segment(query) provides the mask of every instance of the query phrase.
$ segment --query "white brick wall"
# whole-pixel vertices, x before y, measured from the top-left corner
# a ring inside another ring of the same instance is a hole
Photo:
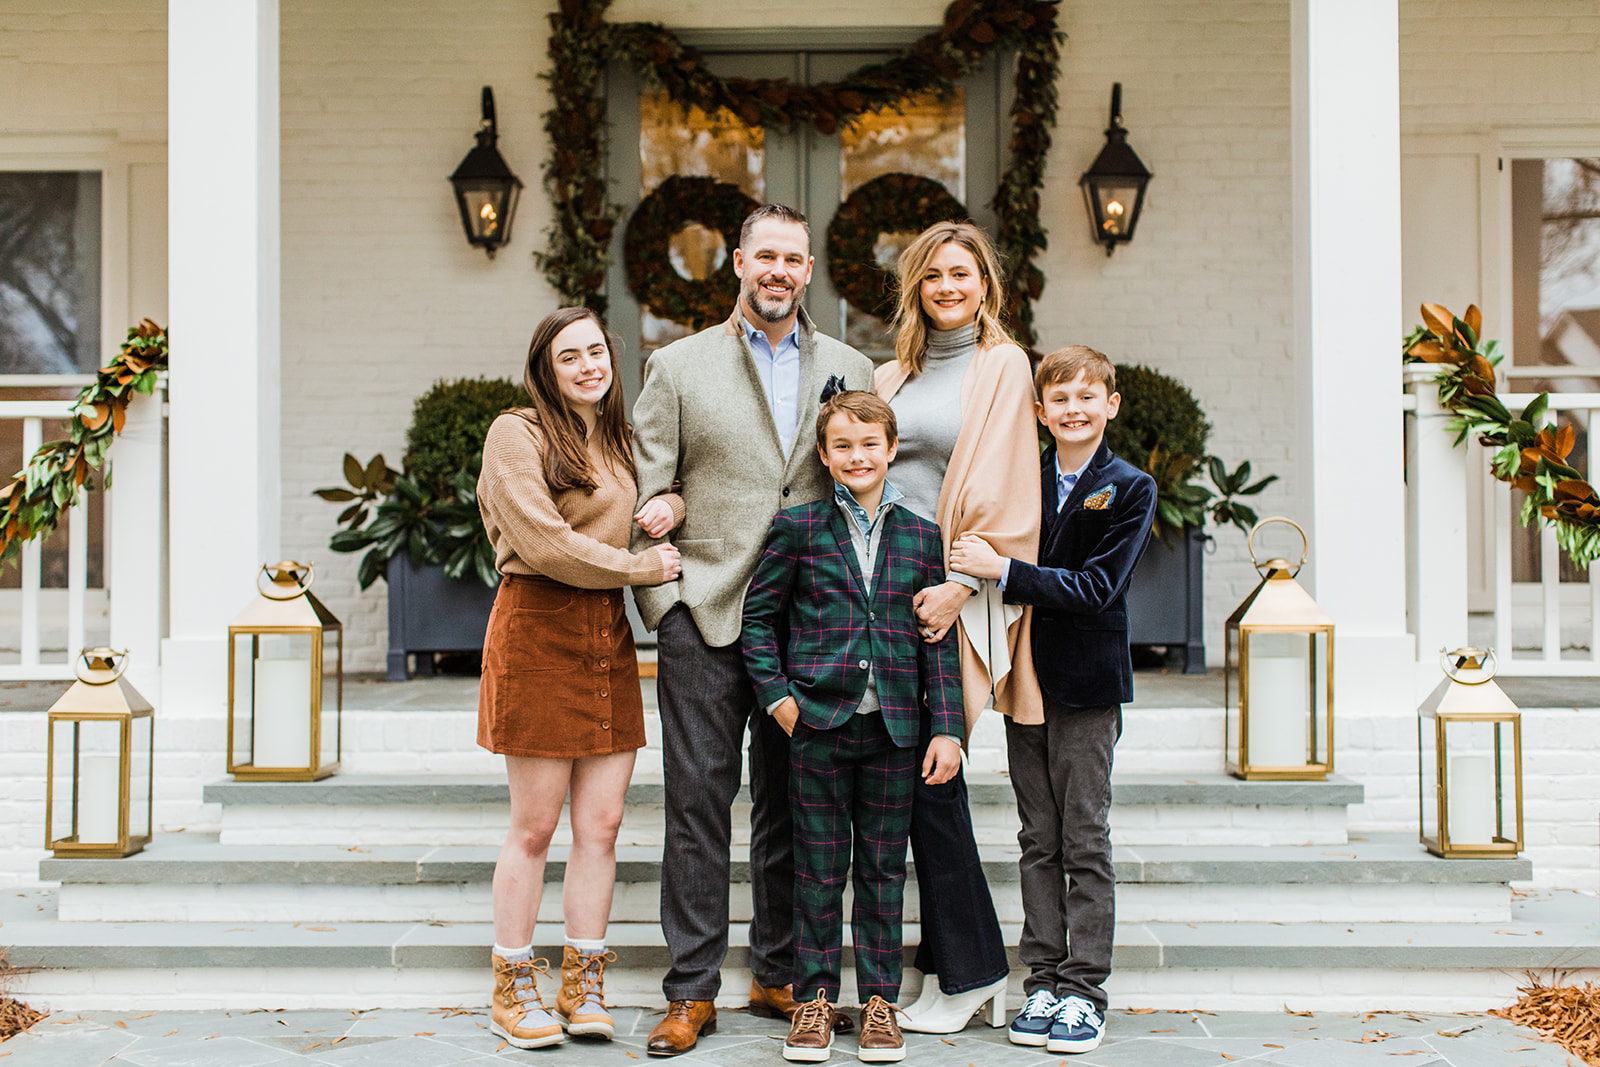
[[[530,261],[550,214],[539,188],[546,15],[554,3],[489,0],[449,9],[421,0],[283,0],[282,13],[284,402],[283,550],[319,562],[318,591],[346,624],[351,670],[381,668],[386,624],[384,586],[357,593],[354,558],[326,550],[336,509],[310,497],[311,489],[338,482],[342,452],[399,458],[412,399],[438,377],[518,373],[530,328],[555,300]],[[1195,391],[1215,425],[1212,448],[1231,462],[1250,457],[1262,472],[1292,472],[1288,9],[1271,0],[1086,0],[1066,6],[1061,107],[1043,216],[1053,240],[1041,263],[1050,281],[1036,314],[1044,347],[1079,341],[1180,376]],[[1401,123],[1406,140],[1536,126],[1600,126],[1600,17],[1589,0],[1402,0]],[[12,0],[0,10],[0,154],[8,133],[112,131],[124,142],[165,137],[165,5],[158,0]],[[1582,716],[1538,712],[1529,719],[1529,810],[1551,812],[1528,838],[1541,881],[1595,888],[1597,783],[1579,756],[1563,775],[1542,770],[1600,743]],[[472,141],[480,85],[496,88],[504,155],[528,184],[511,245],[492,264],[462,241],[445,179]],[[1121,80],[1131,142],[1155,172],[1137,241],[1109,259],[1088,240],[1076,181],[1100,147],[1111,81]],[[1369,801],[1352,816],[1371,828],[1409,825],[1415,788],[1411,722],[1341,709],[1340,770],[1366,782]],[[43,757],[23,738],[30,717],[4,715],[0,810],[19,816],[0,824],[0,879],[29,880],[39,834],[29,822]],[[1222,529],[1207,564],[1208,645],[1219,654],[1221,621],[1255,582],[1238,533]],[[173,822],[206,824],[196,785],[211,775],[218,738],[163,751]],[[759,24],[766,8],[625,0],[614,16],[703,25]],[[1177,764],[1216,745],[1208,726],[1175,719],[1193,738],[1150,748],[1151,759]],[[938,0],[896,0],[872,20],[913,25],[938,19]],[[1302,489],[1286,479],[1256,501],[1262,513],[1297,512]],[[859,23],[863,9],[836,2],[807,10],[817,24]],[[1408,208],[1432,195],[1428,170],[1407,170]],[[1408,244],[1408,291],[1437,257]],[[994,770],[998,750],[985,750],[979,765]],[[359,727],[349,748],[368,750]]]

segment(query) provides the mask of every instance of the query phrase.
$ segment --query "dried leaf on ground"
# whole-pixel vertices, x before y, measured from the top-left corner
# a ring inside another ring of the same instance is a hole
[[[1554,1042],[1591,1065],[1600,1065],[1600,985],[1589,983],[1582,985],[1546,985],[1530,977],[1529,985],[1519,988],[1520,999],[1507,1009],[1491,1011],[1492,1014],[1534,1029],[1546,1040]]]

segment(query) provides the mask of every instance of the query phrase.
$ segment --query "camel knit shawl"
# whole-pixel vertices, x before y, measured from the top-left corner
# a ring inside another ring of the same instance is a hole
[[[1014,344],[1001,344],[976,352],[960,385],[961,425],[940,492],[936,520],[941,531],[947,566],[951,542],[969,532],[985,538],[1000,555],[1033,563],[1037,562],[1041,516],[1038,439],[1034,427],[1031,373],[1026,355]],[[993,690],[996,708],[1022,724],[1043,722],[1042,698],[1031,662],[1031,609],[1002,604],[997,583],[987,581],[963,610],[958,625],[968,739]],[[881,399],[890,400],[910,377],[903,366],[893,361],[877,368],[874,387]]]

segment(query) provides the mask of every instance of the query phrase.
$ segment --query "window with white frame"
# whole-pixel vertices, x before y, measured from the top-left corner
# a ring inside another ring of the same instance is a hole
[[[0,375],[68,375],[92,372],[100,365],[101,253],[101,175],[99,171],[0,171]]]

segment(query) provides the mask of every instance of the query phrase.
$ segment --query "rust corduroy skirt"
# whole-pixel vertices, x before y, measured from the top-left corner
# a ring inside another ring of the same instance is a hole
[[[620,590],[585,590],[541,577],[503,575],[485,636],[477,744],[495,753],[515,756],[567,759],[602,755],[639,748],[645,744],[642,703],[635,647]]]

